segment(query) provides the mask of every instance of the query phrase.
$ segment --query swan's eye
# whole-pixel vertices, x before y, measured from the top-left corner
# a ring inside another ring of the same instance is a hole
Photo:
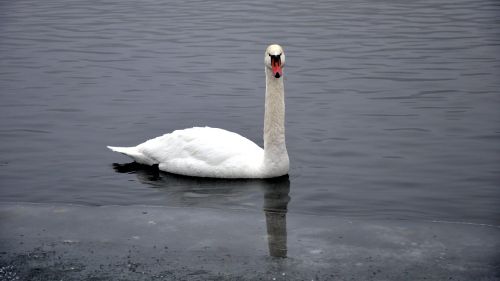
[[[270,55],[271,59],[271,61],[280,61],[281,60],[280,57],[281,53],[280,55]]]
[[[280,59],[281,54],[279,55],[270,55],[271,62],[271,66],[273,67],[276,66],[280,66],[281,64],[281,57]]]

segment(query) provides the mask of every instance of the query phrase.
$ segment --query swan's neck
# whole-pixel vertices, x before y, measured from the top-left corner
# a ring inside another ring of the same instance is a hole
[[[264,132],[264,167],[269,173],[278,174],[282,172],[282,175],[288,173],[289,162],[285,140],[285,113],[284,90],[283,78],[274,78],[271,70],[266,67],[266,86],[265,109]]]

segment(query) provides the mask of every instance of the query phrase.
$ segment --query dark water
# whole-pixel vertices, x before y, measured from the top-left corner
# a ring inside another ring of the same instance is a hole
[[[97,205],[158,205],[207,207],[223,209],[263,209],[262,181],[231,181],[184,178],[128,166],[113,167],[113,163],[127,163],[129,159],[105,149],[106,145],[129,146],[176,129],[206,125],[235,131],[262,145],[264,88],[263,53],[268,44],[276,42],[283,45],[287,54],[285,77],[287,112],[287,141],[291,162],[289,212],[384,219],[437,220],[500,224],[500,6],[498,1],[453,0],[427,1],[357,0],[353,1],[131,1],[43,1],[0,1],[0,200],[6,202],[58,202]]]

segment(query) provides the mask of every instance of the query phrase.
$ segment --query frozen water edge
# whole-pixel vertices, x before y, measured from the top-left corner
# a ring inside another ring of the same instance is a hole
[[[349,220],[341,218],[288,213],[284,210],[269,208],[262,212],[207,209],[136,206],[87,206],[56,204],[0,203],[0,279],[7,280],[80,280],[328,280],[500,280],[500,246],[500,228],[465,224],[380,220]]]

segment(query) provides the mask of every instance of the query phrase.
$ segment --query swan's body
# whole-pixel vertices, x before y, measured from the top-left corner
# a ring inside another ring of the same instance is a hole
[[[115,151],[129,155],[138,163],[149,165],[159,164],[159,169],[177,174],[182,174],[191,176],[229,178],[250,178],[259,177],[259,169],[255,163],[261,163],[264,155],[264,150],[254,143],[238,134],[221,129],[205,127],[195,127],[177,131],[146,141],[136,147],[128,148],[110,148]]]
[[[278,45],[272,45],[267,48],[265,56],[266,92],[264,131],[264,149],[238,134],[221,129],[205,127],[197,127],[176,131],[147,141],[134,147],[107,147],[112,150],[129,156],[139,163],[149,165],[158,164],[159,169],[168,172],[189,176],[227,178],[266,178],[282,176],[288,173],[289,167],[289,160],[285,143],[284,116],[285,118],[284,91],[282,73],[285,58],[282,48]]]

